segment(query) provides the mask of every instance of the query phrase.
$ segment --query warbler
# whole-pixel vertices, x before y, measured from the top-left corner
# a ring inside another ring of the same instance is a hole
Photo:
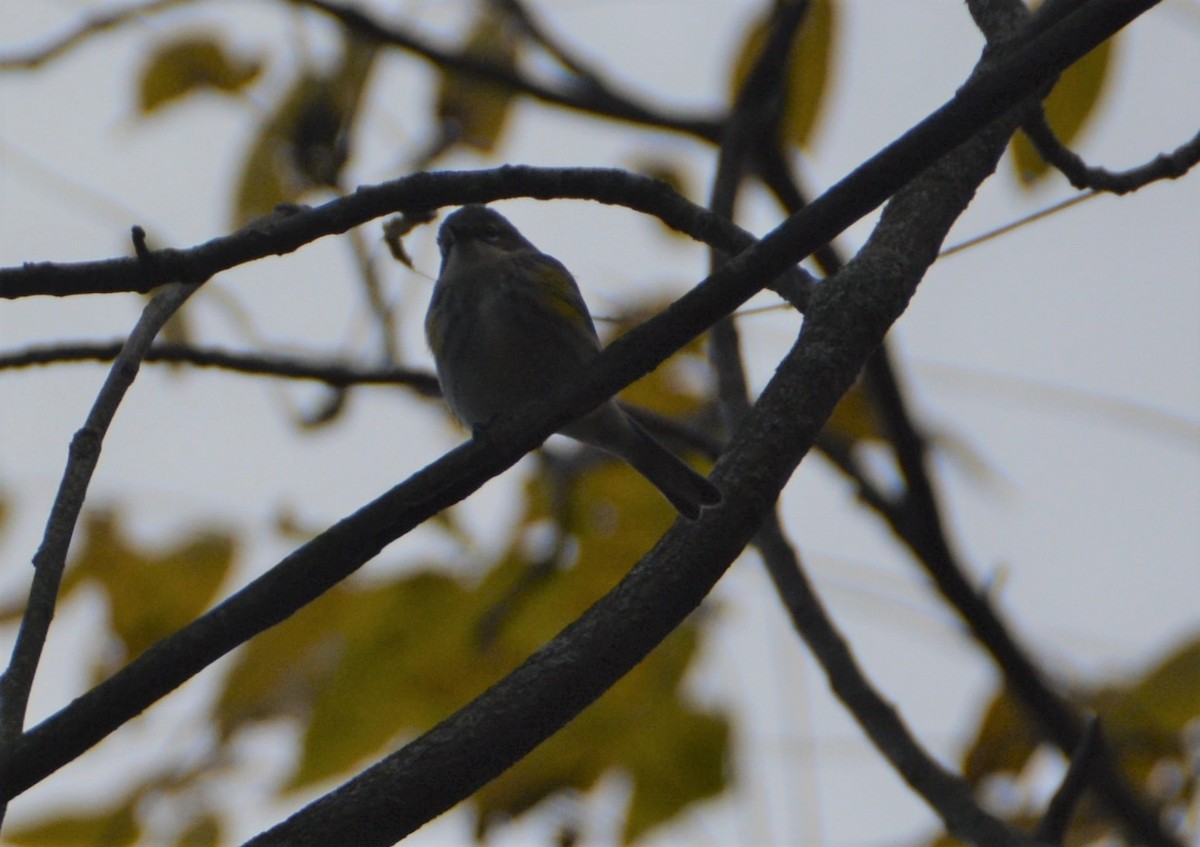
[[[457,419],[473,430],[582,378],[602,349],[594,324],[573,276],[560,261],[540,251],[500,214],[484,205],[466,205],[449,216],[438,231],[441,265],[425,321],[425,330],[444,396]],[[696,519],[702,506],[716,504],[722,499],[718,489],[653,438],[611,398],[595,410],[564,427],[560,433],[622,458],[657,488],[685,518]]]

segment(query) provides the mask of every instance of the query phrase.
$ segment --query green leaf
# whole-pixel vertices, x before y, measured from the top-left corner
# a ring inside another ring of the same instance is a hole
[[[1189,722],[1200,720],[1200,638],[1182,645],[1138,680],[1128,685],[1107,686],[1092,694],[1088,702],[1101,716],[1107,733],[1121,754],[1122,763],[1135,784],[1141,784],[1159,762],[1172,759],[1184,760],[1183,735]]]
[[[1100,101],[1110,75],[1114,40],[1110,39],[1099,45],[1063,73],[1043,104],[1048,123],[1062,143],[1068,146],[1081,134]],[[1018,180],[1025,186],[1031,186],[1041,180],[1049,171],[1049,167],[1042,159],[1026,135],[1019,131],[1012,140],[1012,160]]]
[[[257,78],[261,71],[261,62],[232,57],[215,37],[206,35],[189,35],[158,46],[148,58],[141,72],[139,84],[139,112],[146,116],[165,105],[200,91],[216,91],[229,94],[240,92]]]
[[[222,838],[223,825],[220,819],[212,813],[205,812],[188,823],[174,843],[174,847],[218,847],[223,843]]]
[[[833,0],[812,0],[808,13],[791,47],[786,68],[786,96],[783,116],[779,128],[781,141],[803,147],[809,140],[819,118],[827,89],[837,32],[837,11]],[[731,99],[736,97],[765,44],[773,14],[770,9],[749,27],[731,74]]]

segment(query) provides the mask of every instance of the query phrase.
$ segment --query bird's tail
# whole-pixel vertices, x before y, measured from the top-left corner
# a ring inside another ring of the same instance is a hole
[[[569,427],[566,433],[601,448],[622,458],[658,489],[671,503],[679,513],[690,520],[698,518],[702,506],[715,505],[721,501],[721,494],[714,484],[689,466],[660,443],[639,424],[615,406],[602,407],[595,416],[603,415],[603,423],[595,418],[590,421],[586,418],[580,422],[585,430],[594,429],[586,423],[600,424],[595,428],[604,430],[604,437],[595,437],[595,432],[571,432]]]

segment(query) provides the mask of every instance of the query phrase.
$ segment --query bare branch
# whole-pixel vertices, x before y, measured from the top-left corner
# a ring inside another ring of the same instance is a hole
[[[1060,171],[1075,188],[1108,192],[1120,195],[1132,192],[1159,180],[1180,178],[1188,173],[1200,160],[1200,132],[1172,152],[1160,154],[1145,164],[1123,171],[1116,172],[1088,165],[1079,155],[1065,146],[1056,136],[1047,122],[1044,110],[1040,108],[1021,126],[1038,153],[1046,162]]]
[[[107,12],[97,13],[82,20],[72,29],[40,47],[23,54],[15,53],[0,57],[0,71],[21,70],[31,70],[60,57],[94,36],[145,16],[179,5],[188,0],[151,0],[147,2]]]
[[[8,668],[0,681],[0,745],[7,749],[21,735],[30,693],[55,609],[70,542],[93,474],[97,465],[103,440],[121,402],[137,375],[140,363],[158,331],[196,289],[198,284],[179,284],[166,288],[148,304],[118,355],[82,427],[72,439],[67,464],[48,518],[43,540],[33,559],[35,569],[29,599],[17,636]]]
[[[423,396],[434,397],[441,395],[435,375],[427,371],[395,367],[389,368],[362,368],[339,363],[266,353],[244,353],[179,344],[156,344],[147,351],[144,361],[154,363],[183,363],[247,374],[317,381],[333,387],[346,387],[354,385],[407,385]],[[109,361],[115,358],[122,348],[122,342],[66,344],[35,347],[0,355],[0,370],[73,362]]]
[[[1036,834],[1039,839],[1051,844],[1060,845],[1064,843],[1064,838],[1072,815],[1080,799],[1090,783],[1089,772],[1101,763],[1103,757],[1099,755],[1104,743],[1103,734],[1098,716],[1088,715],[1079,743],[1073,752],[1067,773],[1048,806],[1045,814],[1037,827]]]
[[[637,102],[629,95],[619,95],[592,76],[570,80],[560,88],[553,88],[496,63],[481,59],[469,53],[439,47],[416,33],[394,24],[385,23],[354,7],[328,0],[295,0],[301,4],[333,17],[350,29],[385,44],[400,48],[431,62],[439,67],[499,83],[544,102],[650,127],[676,131],[711,141],[720,136],[721,118],[672,115]]]

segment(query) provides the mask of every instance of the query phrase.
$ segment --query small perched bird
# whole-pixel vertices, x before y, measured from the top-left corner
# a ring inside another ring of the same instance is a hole
[[[574,278],[561,262],[541,252],[499,213],[483,205],[467,205],[448,216],[438,234],[442,263],[424,325],[445,399],[458,419],[473,430],[484,426],[497,417],[580,379],[602,349],[594,325]],[[602,449],[625,460],[660,491],[684,517],[696,519],[702,506],[717,504],[722,497],[715,486],[660,444],[611,399],[561,430],[564,435]]]

